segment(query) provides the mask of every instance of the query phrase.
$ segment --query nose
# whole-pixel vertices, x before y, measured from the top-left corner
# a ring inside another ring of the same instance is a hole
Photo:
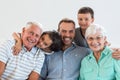
[[[95,37],[92,41],[93,44],[96,44],[98,42],[96,38]]]
[[[84,20],[80,21],[83,23],[81,24],[85,24],[86,21]]]
[[[65,36],[69,37],[71,35],[69,34],[71,33],[67,32],[66,31]]]
[[[33,42],[37,41],[37,39],[35,35],[33,35],[30,37]]]
[[[43,42],[38,43],[41,45],[43,45]]]

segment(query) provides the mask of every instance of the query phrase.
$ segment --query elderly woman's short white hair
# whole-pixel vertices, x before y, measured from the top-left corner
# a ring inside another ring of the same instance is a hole
[[[100,26],[102,25],[95,24],[91,24],[87,29],[85,34],[85,38],[87,38],[89,35],[94,34],[99,31],[100,32],[102,36],[106,36],[106,32],[104,28],[105,27]]]

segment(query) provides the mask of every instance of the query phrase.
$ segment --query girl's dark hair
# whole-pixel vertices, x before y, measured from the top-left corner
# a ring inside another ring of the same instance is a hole
[[[40,36],[47,35],[45,34],[49,35],[49,36],[53,43],[50,45],[49,49],[52,51],[58,51],[62,49],[62,41],[61,37],[58,32],[54,31],[44,31],[46,32],[42,32],[44,33]]]

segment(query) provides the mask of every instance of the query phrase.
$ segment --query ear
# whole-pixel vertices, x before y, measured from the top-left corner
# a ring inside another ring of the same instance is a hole
[[[94,22],[94,18],[92,18],[92,24]]]
[[[104,40],[107,41],[107,37],[105,35]]]
[[[25,31],[25,27],[24,26],[21,33],[21,37],[23,35]]]
[[[23,34],[25,30],[25,27],[23,27],[22,32]]]
[[[105,36],[104,38],[105,42],[104,42],[106,46],[110,46],[111,44],[111,43],[107,41],[107,37]]]

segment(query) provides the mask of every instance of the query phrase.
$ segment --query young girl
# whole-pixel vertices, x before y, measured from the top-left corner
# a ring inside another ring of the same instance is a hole
[[[41,50],[45,52],[45,54],[51,54],[55,51],[59,51],[62,47],[62,40],[58,32],[54,31],[45,31],[47,32],[43,32],[41,36],[37,45],[35,46],[37,47],[41,49]],[[21,44],[22,46],[22,40],[21,42],[20,34],[13,33],[13,36],[16,41],[15,47],[14,45],[13,48],[13,53],[16,55],[19,53],[22,47]]]

